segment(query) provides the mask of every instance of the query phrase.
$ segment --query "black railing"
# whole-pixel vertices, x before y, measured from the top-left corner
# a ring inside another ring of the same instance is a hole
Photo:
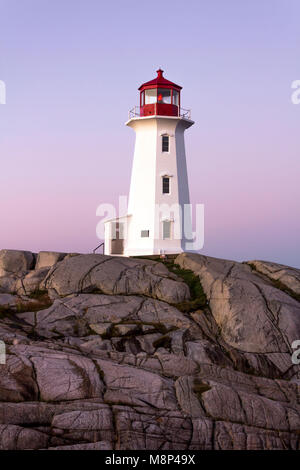
[[[145,117],[141,115],[141,109],[139,106],[135,106],[131,109],[130,109],[128,114],[129,120],[133,118],[140,117]],[[180,117],[191,120],[191,110],[189,109],[179,108],[178,106],[178,117]],[[155,110],[154,115],[156,115],[156,102],[155,105]]]
[[[103,246],[103,255],[104,253],[104,242],[102,243],[93,250],[94,255],[95,254],[97,250]]]

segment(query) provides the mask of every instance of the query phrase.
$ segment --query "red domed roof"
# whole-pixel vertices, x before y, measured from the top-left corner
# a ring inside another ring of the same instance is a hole
[[[157,69],[157,77],[154,79],[150,81],[146,82],[139,87],[139,90],[142,90],[143,88],[156,87],[160,87],[160,86],[164,88],[167,87],[172,87],[178,90],[182,90],[182,87],[168,80],[163,77],[163,70],[159,69],[158,71]]]

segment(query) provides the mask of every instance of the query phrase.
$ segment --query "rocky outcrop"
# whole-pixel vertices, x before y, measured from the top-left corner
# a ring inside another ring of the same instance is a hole
[[[300,297],[300,270],[293,268],[274,263],[263,261],[251,261],[247,263],[259,273],[263,274],[272,281],[274,281],[274,284],[278,286],[282,289],[288,290],[290,294],[293,295],[299,299]]]
[[[34,255],[30,252],[26,251],[6,250],[0,250],[0,277],[5,276],[12,274],[19,274],[28,270],[33,267],[34,261]]]
[[[88,449],[93,450],[128,449],[174,450],[217,449],[299,449],[300,412],[299,395],[299,365],[293,364],[291,358],[293,341],[300,338],[300,305],[295,295],[300,271],[293,268],[279,267],[283,274],[276,278],[278,270],[263,262],[239,263],[190,254],[180,254],[173,265],[151,260],[122,258],[99,255],[44,255],[36,256],[9,253],[9,259],[23,259],[19,264],[0,257],[0,338],[6,344],[6,363],[0,365],[0,449]],[[196,297],[203,288],[207,300],[200,309]]]
[[[196,255],[183,254],[178,256],[177,261],[181,267],[193,270],[199,277],[202,285],[207,296],[213,317],[221,331],[223,339],[230,345],[248,353],[271,354],[292,353],[291,345],[294,340],[300,337],[300,303],[283,291],[274,287],[271,283],[257,275],[249,265]]]
[[[171,274],[163,264],[154,262],[149,260],[127,259],[116,257],[110,257],[103,255],[92,255],[80,255],[69,258],[54,266],[49,273],[43,285],[44,288],[54,290],[59,296],[66,296],[74,293],[91,292],[97,289],[104,294],[118,294],[133,295],[137,294],[149,296],[163,300],[172,303],[179,302],[189,297],[189,289],[185,284]]]
[[[42,268],[49,267],[51,267],[56,264],[60,261],[64,259],[67,255],[66,253],[44,251],[43,251],[38,253],[35,269],[38,270]]]

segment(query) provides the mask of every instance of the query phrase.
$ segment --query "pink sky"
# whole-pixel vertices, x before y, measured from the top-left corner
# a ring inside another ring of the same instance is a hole
[[[100,203],[117,201],[119,194],[128,194],[135,133],[124,126],[129,108],[138,103],[138,85],[154,77],[158,65],[163,68],[167,78],[183,86],[182,106],[191,109],[195,124],[186,134],[187,159],[192,203],[205,203],[205,244],[202,254],[240,260],[265,259],[300,267],[299,232],[300,173],[299,134],[300,107],[291,103],[291,82],[300,78],[299,52],[300,36],[299,24],[300,6],[298,1],[256,0],[250,2],[211,0],[183,3],[178,1],[152,2],[120,2],[76,1],[2,0],[0,26],[0,79],[5,81],[7,89],[7,105],[0,105],[0,222],[0,248],[89,252],[97,245],[96,228],[96,208]]]

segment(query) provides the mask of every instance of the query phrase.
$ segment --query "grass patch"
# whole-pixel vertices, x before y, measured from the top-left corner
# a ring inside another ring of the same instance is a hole
[[[192,312],[204,308],[207,304],[207,299],[202,286],[199,279],[199,276],[195,275],[192,270],[187,270],[182,268],[177,264],[168,260],[164,262],[164,263],[169,270],[170,271],[179,277],[189,286],[191,297],[191,299],[176,304],[177,309],[183,312]]]
[[[27,312],[35,312],[49,308],[52,304],[52,300],[51,302],[49,298],[49,301],[41,301],[37,302],[35,301],[23,302],[19,302],[13,307],[1,306],[0,309],[0,318],[2,318],[10,316],[10,317],[16,314]]]
[[[50,299],[48,301],[30,302],[20,302],[16,305],[16,309],[15,312],[18,313],[31,312],[35,312],[49,308],[52,304],[52,300],[51,302]]]
[[[49,297],[47,291],[36,290],[27,296],[32,300],[27,302],[25,301],[21,301],[16,304],[16,307],[10,309],[10,313],[15,313],[34,312],[46,309],[51,306],[53,302]]]

